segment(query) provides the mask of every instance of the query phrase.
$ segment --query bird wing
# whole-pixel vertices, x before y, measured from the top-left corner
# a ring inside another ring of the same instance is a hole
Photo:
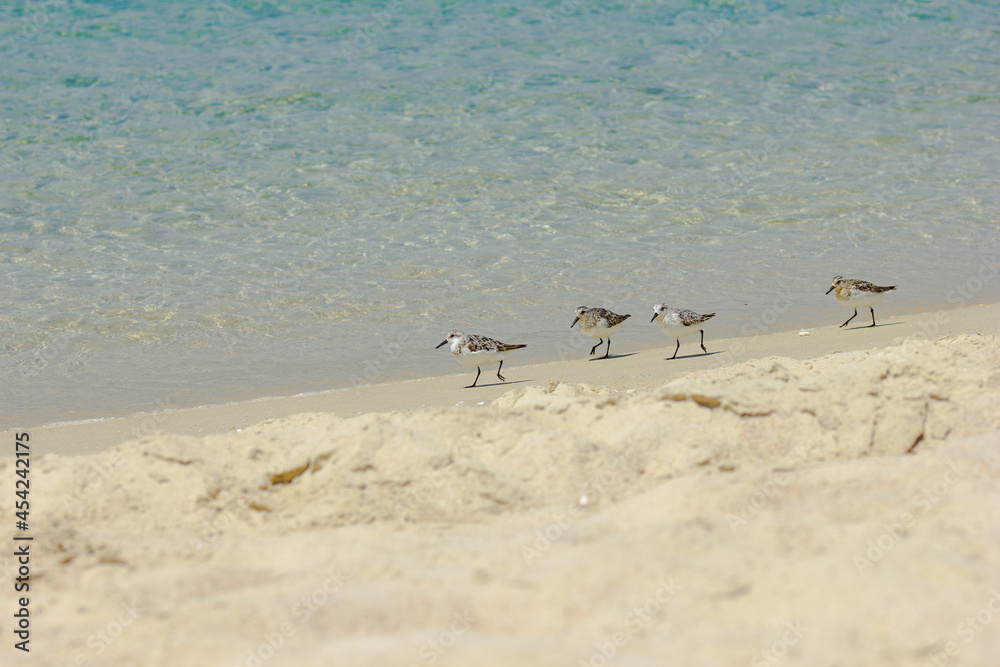
[[[681,321],[684,326],[692,326],[696,324],[702,323],[714,317],[716,313],[711,313],[702,315],[690,310],[683,309],[678,311]]]
[[[620,315],[603,308],[595,308],[588,311],[597,318],[603,318],[607,323],[610,328],[623,322],[631,316],[629,315]]]
[[[895,289],[895,286],[878,286],[869,282],[861,281],[855,281],[854,286],[856,289],[873,293],[880,293]]]
[[[497,350],[501,348],[503,344],[489,337],[478,335],[471,335],[467,337],[466,344],[467,349],[472,352],[482,351]]]

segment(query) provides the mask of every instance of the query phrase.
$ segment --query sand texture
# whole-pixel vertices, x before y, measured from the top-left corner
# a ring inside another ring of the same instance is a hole
[[[653,388],[623,390],[557,381],[507,390],[482,409],[447,407],[346,417],[316,413],[270,419],[249,429],[200,437],[161,433],[83,457],[49,455],[34,462],[34,664],[195,665],[860,665],[1000,665],[1000,336],[973,334],[797,360],[771,356],[687,374]],[[13,462],[0,460],[0,480],[12,480]]]

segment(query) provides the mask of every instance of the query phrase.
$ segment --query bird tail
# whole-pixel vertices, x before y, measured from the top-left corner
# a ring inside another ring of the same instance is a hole
[[[525,348],[527,344],[514,344],[510,345],[506,344],[499,348],[501,352],[505,352],[523,348]]]

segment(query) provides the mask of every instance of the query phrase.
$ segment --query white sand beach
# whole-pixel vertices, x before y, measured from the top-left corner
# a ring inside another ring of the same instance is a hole
[[[683,344],[677,361],[664,361],[674,347],[630,353],[622,336],[609,360],[578,358],[536,366],[504,365],[507,382],[464,391],[469,373],[281,399],[32,429],[32,664],[199,665],[995,665],[1000,652],[1000,308],[997,304],[881,320],[875,329],[824,329],[706,342],[710,355]],[[3,507],[13,499],[14,461],[6,453],[0,464]],[[6,590],[17,572],[13,556],[0,558]],[[0,652],[5,665],[16,656],[8,631]]]

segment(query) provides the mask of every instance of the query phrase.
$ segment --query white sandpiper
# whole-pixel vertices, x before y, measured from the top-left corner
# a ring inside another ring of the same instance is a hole
[[[524,344],[505,344],[487,337],[473,334],[467,335],[460,331],[453,330],[448,335],[435,349],[450,343],[450,350],[455,356],[457,361],[464,366],[477,366],[477,375],[473,383],[466,388],[476,387],[481,371],[481,366],[500,362],[496,376],[504,383],[505,379],[500,373],[505,355],[509,352],[526,347]]]
[[[607,349],[603,358],[608,358],[610,347],[610,338],[630,315],[619,315],[609,310],[602,308],[589,308],[585,306],[581,306],[576,309],[576,317],[571,325],[571,328],[579,322],[581,332],[586,336],[600,339],[590,352],[593,356],[598,347],[604,342],[603,338],[607,337]]]
[[[836,289],[835,294],[838,300],[854,308],[854,314],[839,327],[845,327],[857,314],[857,307],[869,307],[872,315],[872,323],[869,327],[876,327],[873,305],[881,301],[887,292],[896,288],[895,286],[878,286],[868,282],[854,279],[846,279],[841,276],[835,276],[832,280],[832,284],[825,294]]]
[[[704,345],[704,329],[694,327],[714,317],[716,313],[699,314],[691,310],[672,308],[661,303],[654,306],[654,315],[650,322],[657,321],[664,334],[677,338],[677,344],[674,354],[670,359],[675,359],[680,345],[680,338],[692,334],[697,331],[701,333],[701,348],[707,355],[707,350]]]

